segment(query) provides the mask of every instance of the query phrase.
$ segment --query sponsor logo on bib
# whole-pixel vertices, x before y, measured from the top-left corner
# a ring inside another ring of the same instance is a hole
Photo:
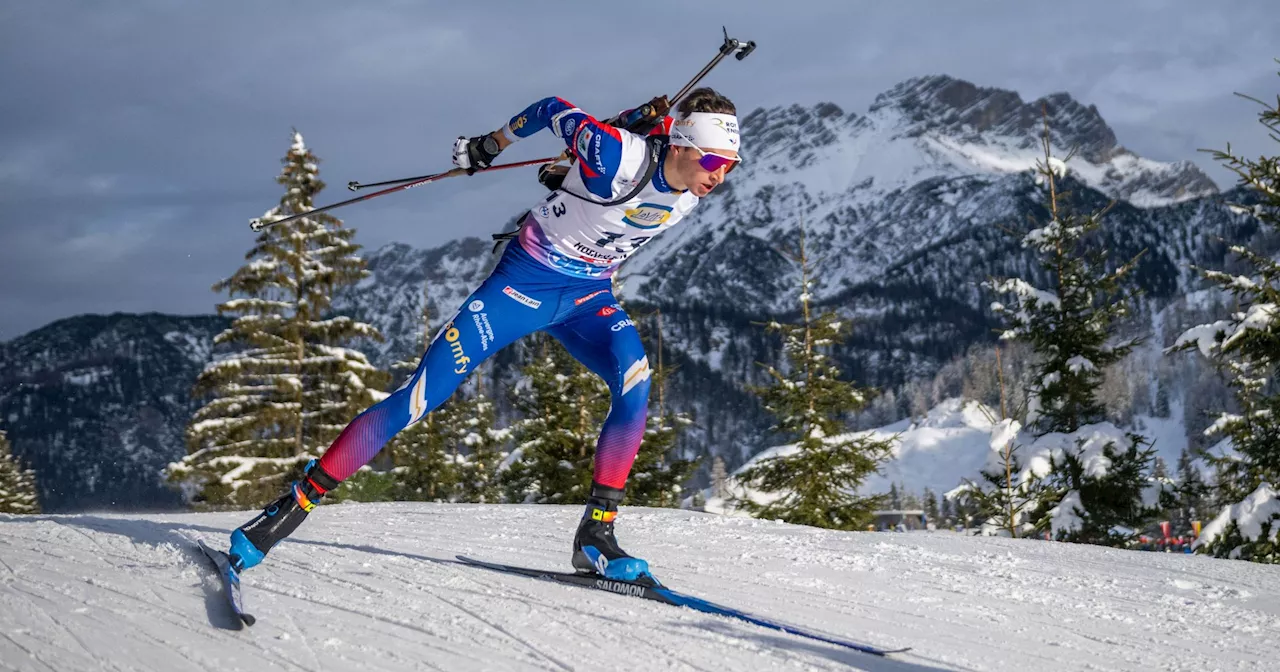
[[[660,227],[668,221],[672,215],[672,207],[663,205],[650,203],[642,203],[636,207],[626,210],[622,221],[631,226],[643,229],[651,229]]]

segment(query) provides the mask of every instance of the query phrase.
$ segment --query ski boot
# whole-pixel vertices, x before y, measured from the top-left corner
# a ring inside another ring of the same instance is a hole
[[[231,536],[230,557],[233,568],[238,572],[258,565],[274,545],[294,532],[320,500],[324,494],[338,486],[339,482],[321,469],[317,461],[313,459],[305,468],[303,478],[292,483],[288,492],[269,505],[256,517],[233,532]]]
[[[575,569],[581,572],[596,573],[610,579],[656,583],[649,571],[647,561],[629,555],[619,547],[614,532],[614,521],[617,514],[617,506],[623,496],[624,490],[600,485],[593,482],[591,494],[574,539],[572,563]]]

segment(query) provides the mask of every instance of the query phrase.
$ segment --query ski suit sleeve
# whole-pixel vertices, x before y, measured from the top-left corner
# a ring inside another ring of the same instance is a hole
[[[604,124],[567,101],[557,97],[549,97],[534,103],[510,119],[504,130],[512,140],[527,138],[540,131],[548,128],[563,141],[576,158],[583,182],[590,192],[604,199],[614,197],[613,184],[622,162],[624,144],[619,129]]]

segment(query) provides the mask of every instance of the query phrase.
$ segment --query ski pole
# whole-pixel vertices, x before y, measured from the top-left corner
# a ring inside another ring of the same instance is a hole
[[[673,107],[686,95],[728,55],[737,52],[735,59],[742,60],[756,48],[756,43],[752,41],[742,42],[735,38],[729,38],[726,27],[722,27],[724,34],[724,41],[715,57],[696,74],[675,96],[670,98],[667,107]],[[666,112],[658,110],[652,101],[632,110],[622,117],[616,117],[605,123],[632,130],[639,123],[658,118]]]
[[[268,226],[287,222],[327,211],[387,194],[405,190],[443,179],[460,175],[534,165],[559,161],[563,155],[555,157],[551,157],[498,165],[485,169],[474,171],[462,168],[458,168],[435,174],[385,182],[377,184],[398,184],[392,187],[340,202],[278,219],[268,220],[261,218],[250,219],[250,228],[254,231],[261,231]]]
[[[722,27],[724,34],[724,41],[715,57],[689,82],[672,98],[673,104],[685,96],[724,58],[732,53],[737,52],[735,58],[741,61],[756,49],[756,43],[752,40],[744,43],[728,36],[726,27]]]
[[[365,184],[358,181],[350,181],[346,187],[352,191],[368,188],[387,185],[393,185],[430,178],[435,179],[439,177],[445,177],[442,173],[422,176],[396,179],[373,183]],[[567,151],[556,157],[550,157],[534,161],[493,166],[490,168],[481,170],[492,170],[516,167],[527,165],[534,163],[546,163],[557,162],[569,156]]]

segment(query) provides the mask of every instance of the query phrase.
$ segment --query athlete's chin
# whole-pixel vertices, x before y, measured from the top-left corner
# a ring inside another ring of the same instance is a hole
[[[701,198],[709,194],[714,189],[715,185],[708,185],[699,183],[694,186],[692,190],[693,194],[698,197]]]

